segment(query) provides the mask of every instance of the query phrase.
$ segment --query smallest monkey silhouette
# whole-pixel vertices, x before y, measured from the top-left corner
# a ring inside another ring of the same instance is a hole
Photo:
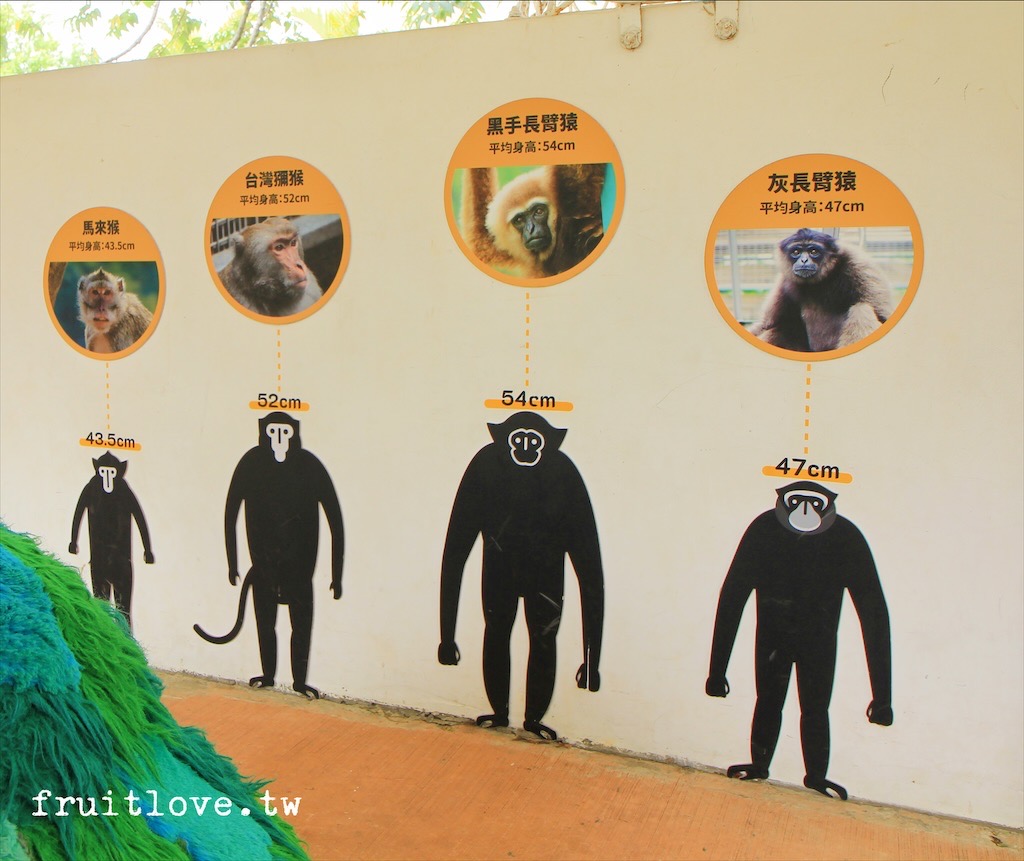
[[[83,488],[73,518],[69,553],[78,554],[78,535],[83,515],[88,511],[88,527],[90,546],[90,565],[94,596],[109,601],[112,593],[115,605],[121,612],[132,629],[131,606],[133,578],[131,520],[135,519],[143,545],[145,563],[152,564],[154,560],[147,523],[138,500],[124,478],[128,461],[121,461],[108,451],[92,461],[96,473]]]

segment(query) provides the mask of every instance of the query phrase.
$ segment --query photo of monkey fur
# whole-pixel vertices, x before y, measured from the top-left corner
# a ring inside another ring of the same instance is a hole
[[[272,216],[259,220],[237,218],[215,219],[211,225],[211,251],[218,276],[229,296],[242,307],[258,315],[278,318],[292,316],[318,304],[336,277],[342,258],[343,242],[341,219],[336,215],[304,215],[294,217]],[[226,231],[233,231],[224,239]]]
[[[70,339],[92,353],[103,354],[120,352],[133,346],[151,327],[159,298],[159,274],[155,261],[90,262],[73,261],[66,263],[51,263],[49,267],[49,293],[55,317]]]
[[[746,330],[768,345],[799,352],[825,352],[853,345],[875,332],[890,318],[906,289],[913,263],[913,246],[908,228],[869,227],[822,230],[802,228],[794,232],[779,230],[721,231],[715,246],[715,273],[722,299]],[[838,238],[841,231],[850,236],[850,240]]]
[[[451,189],[453,209],[461,237],[479,260],[504,274],[525,278],[546,278],[571,270],[589,256],[601,242],[615,205],[616,192],[615,175],[609,164],[550,165],[522,167],[456,169]]]

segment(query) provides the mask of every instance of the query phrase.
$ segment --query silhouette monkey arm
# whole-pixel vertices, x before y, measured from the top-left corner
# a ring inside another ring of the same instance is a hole
[[[576,472],[570,506],[576,519],[568,549],[568,554],[579,583],[581,598],[583,637],[583,661],[576,675],[577,687],[596,692],[600,687],[600,675],[599,670],[602,646],[605,601],[603,568],[596,522],[591,502],[581,476]]]
[[[332,569],[331,590],[335,600],[340,599],[342,592],[342,576],[344,560],[345,542],[342,514],[340,504],[333,484],[326,470],[321,463],[317,460],[319,489],[318,497],[325,514],[331,532],[332,542]]]
[[[79,549],[78,544],[78,537],[82,519],[86,510],[92,482],[90,481],[83,489],[78,500],[73,517],[69,552],[73,554],[77,554]]]
[[[883,725],[892,725],[893,715],[891,704],[891,636],[889,616],[887,606],[870,549],[865,539],[854,526],[856,534],[849,547],[847,556],[848,576],[847,586],[861,625],[873,699],[866,710],[869,722]]]
[[[237,551],[237,537],[236,530],[239,513],[243,499],[243,494],[241,485],[240,472],[245,461],[244,457],[234,472],[229,488],[225,507],[224,530],[225,543],[228,566],[228,577],[230,585],[236,585],[239,577]]]
[[[153,564],[155,560],[151,545],[150,536],[147,523],[143,512],[137,498],[132,490],[125,484],[124,489],[128,494],[131,514],[134,519],[139,530],[143,546],[144,554],[144,560],[146,564]]]
[[[438,651],[438,662],[448,665],[457,664],[460,656],[455,641],[455,635],[460,593],[465,564],[481,530],[480,513],[483,502],[482,483],[478,475],[482,465],[478,455],[470,464],[461,482],[454,501],[442,558],[440,582],[440,645]]]
[[[730,692],[726,674],[744,608],[755,585],[755,575],[760,562],[758,544],[751,535],[757,521],[748,529],[740,543],[722,586],[719,599],[713,636],[708,678],[705,687],[706,694],[715,697],[724,697]]]

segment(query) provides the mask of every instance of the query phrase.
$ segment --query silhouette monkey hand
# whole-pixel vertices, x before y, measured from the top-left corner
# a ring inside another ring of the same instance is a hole
[[[69,545],[69,552],[72,554],[78,554],[78,546],[77,542],[73,541]]]
[[[146,564],[154,564],[155,560],[154,554],[150,551],[145,551],[144,556],[144,560]]]
[[[340,580],[336,579],[331,582],[330,586],[333,596],[334,600],[339,600],[342,594],[342,586]]]
[[[595,668],[591,668],[588,661],[584,661],[579,668],[576,674],[576,680],[578,688],[583,689],[588,689],[592,692],[597,692],[600,688],[600,676],[599,671]]]
[[[454,641],[443,642],[438,646],[438,660],[440,664],[453,666],[459,663],[461,655],[457,645]]]
[[[866,714],[870,723],[886,726],[892,725],[894,718],[893,712],[891,704],[873,700],[869,705],[867,709]]]
[[[233,569],[229,569],[228,576],[229,582],[232,586],[237,585],[239,577],[239,573],[237,569],[231,568]]]
[[[730,686],[725,676],[709,676],[706,682],[705,691],[708,696],[725,698],[730,691]]]

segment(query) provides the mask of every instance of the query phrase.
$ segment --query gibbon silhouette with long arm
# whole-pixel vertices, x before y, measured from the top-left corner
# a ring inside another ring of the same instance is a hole
[[[460,591],[465,564],[478,535],[483,536],[482,599],[484,612],[483,677],[492,712],[476,719],[479,726],[502,727],[509,726],[510,639],[520,600],[524,603],[529,640],[524,729],[544,739],[557,740],[557,732],[541,723],[553,696],[556,668],[556,640],[563,606],[566,553],[570,559],[580,584],[583,624],[583,661],[576,675],[577,687],[598,691],[604,608],[604,578],[597,529],[589,495],[577,468],[559,448],[567,431],[552,427],[543,417],[531,412],[518,412],[501,423],[488,424],[493,442],[480,449],[465,471],[453,505],[441,566],[439,663],[454,666],[461,659],[455,636]]]
[[[247,591],[252,590],[263,673],[250,679],[252,687],[274,687],[277,661],[277,642],[275,630],[278,604],[288,605],[292,631],[290,646],[293,689],[311,699],[319,698],[319,691],[306,683],[310,650],[314,601],[312,584],[319,544],[319,510],[322,506],[332,535],[331,588],[335,601],[341,597],[341,580],[344,557],[344,532],[340,505],[331,478],[318,458],[302,447],[297,420],[278,410],[259,420],[259,443],[241,458],[231,479],[225,508],[224,527],[229,583],[236,585],[239,577],[236,529],[240,508],[245,503],[245,524],[252,567],[244,579],[235,626],[228,634],[220,637],[210,635],[196,624],[193,629],[207,641],[220,644],[232,641],[241,629]]]
[[[715,625],[706,694],[723,698],[730,692],[726,672],[743,610],[752,591],[756,593],[755,677],[756,697],[750,744],[752,763],[730,766],[728,776],[743,779],[767,779],[781,728],[782,712],[792,672],[796,670],[801,716],[800,729],[805,769],[804,786],[846,800],[846,789],[826,779],[830,749],[829,709],[836,664],[838,626],[844,591],[848,591],[860,620],[873,696],[866,713],[870,723],[888,726],[894,721],[891,700],[891,654],[889,614],[870,549],[857,527],[835,511],[835,494],[815,482],[799,481],[778,489],[776,507],[759,515],[746,530],[722,586]]]

